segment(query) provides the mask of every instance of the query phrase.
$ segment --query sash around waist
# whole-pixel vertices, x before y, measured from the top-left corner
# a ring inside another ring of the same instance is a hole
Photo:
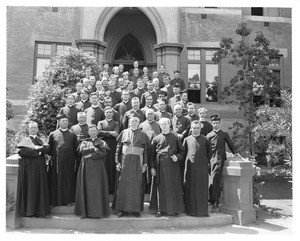
[[[143,154],[144,148],[139,147],[127,146],[123,145],[122,149],[122,153],[126,155],[127,154],[132,154],[142,156]]]

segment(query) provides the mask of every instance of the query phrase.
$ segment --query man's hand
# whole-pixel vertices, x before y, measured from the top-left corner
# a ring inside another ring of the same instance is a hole
[[[156,170],[153,168],[151,168],[151,174],[152,176],[156,176]]]
[[[118,163],[116,165],[116,170],[120,172],[121,172],[121,168],[122,170],[121,166],[121,165],[122,164]]]
[[[144,173],[147,169],[147,164],[144,164],[142,167],[142,173]]]
[[[41,146],[35,145],[34,148],[36,150],[43,148],[43,146]]]
[[[178,159],[176,155],[172,155],[171,157],[173,162],[177,162]]]
[[[110,131],[110,133],[109,131],[110,135],[114,136],[112,137],[117,137],[118,135],[118,133],[114,131]]]

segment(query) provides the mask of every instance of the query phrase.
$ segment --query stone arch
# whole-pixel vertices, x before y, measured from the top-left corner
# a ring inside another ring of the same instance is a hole
[[[110,48],[107,49],[106,55],[106,59],[109,60],[113,60],[115,54],[117,50],[117,48],[124,37],[128,34],[132,34],[139,42],[141,46],[142,50],[144,54],[144,58],[145,62],[150,62],[150,61],[152,57],[151,56],[152,46],[149,46],[143,36],[139,35],[133,31],[130,31],[130,27],[128,26],[127,26],[121,30],[118,34],[110,43]]]
[[[141,8],[137,8],[144,13],[150,21],[152,24],[156,34],[157,43],[162,43],[166,41],[166,27],[162,18],[157,9],[153,7],[149,7]],[[123,7],[108,7],[103,10],[99,16],[95,30],[94,34],[94,38],[100,41],[104,41],[104,37],[106,29],[110,21],[122,8]]]

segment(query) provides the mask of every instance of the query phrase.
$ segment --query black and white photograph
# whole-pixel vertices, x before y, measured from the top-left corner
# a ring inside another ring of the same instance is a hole
[[[248,238],[280,236],[294,239],[297,232],[295,218],[297,207],[294,156],[292,137],[292,87],[296,81],[296,64],[292,67],[292,57],[296,58],[297,9],[296,1],[266,1],[249,2],[227,1],[191,1],[172,3],[128,1],[95,2],[49,1],[33,2],[7,1],[1,5],[3,25],[6,34],[3,38],[3,61],[6,96],[5,164],[3,164],[2,195],[6,203],[5,222],[1,225],[6,239],[13,236],[29,239],[33,236],[54,240],[49,234],[67,234],[68,239],[89,237],[130,238],[159,238],[163,235],[192,234],[191,239],[220,239],[222,234],[239,236]]]

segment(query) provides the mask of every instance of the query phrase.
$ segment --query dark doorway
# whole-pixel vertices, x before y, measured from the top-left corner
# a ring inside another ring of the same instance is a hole
[[[122,39],[118,48],[115,54],[113,63],[116,65],[120,64],[124,64],[124,69],[125,71],[129,71],[133,66],[133,62],[138,60],[139,64],[139,68],[141,68],[145,65],[143,53],[140,46],[139,42],[133,35],[129,33]]]

